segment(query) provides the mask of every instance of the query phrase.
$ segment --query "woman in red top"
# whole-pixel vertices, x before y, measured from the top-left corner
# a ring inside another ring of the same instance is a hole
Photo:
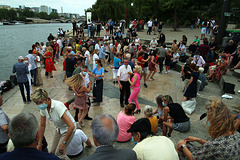
[[[53,53],[53,49],[50,47],[46,47],[47,51],[43,56],[44,56],[45,60],[45,69],[47,73],[48,71],[48,76],[50,76],[50,78],[53,78],[52,73],[53,70],[56,71],[56,69],[53,63],[52,59]]]
[[[152,51],[150,60],[149,65],[149,71],[150,71],[147,78],[148,81],[149,77],[153,80],[155,80],[153,77],[157,71],[156,66],[154,66],[158,63],[156,63],[158,58],[158,56],[156,56],[156,52],[154,51]]]

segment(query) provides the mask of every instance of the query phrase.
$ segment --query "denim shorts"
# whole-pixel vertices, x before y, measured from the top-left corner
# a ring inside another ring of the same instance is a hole
[[[177,123],[173,123],[172,126],[173,129],[182,133],[189,131],[190,127],[190,120],[186,122]]]

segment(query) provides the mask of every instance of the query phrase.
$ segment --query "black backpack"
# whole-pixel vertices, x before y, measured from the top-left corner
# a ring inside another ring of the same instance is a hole
[[[11,75],[10,78],[9,78],[12,83],[12,85],[13,83],[15,87],[17,84],[17,79],[16,75]]]

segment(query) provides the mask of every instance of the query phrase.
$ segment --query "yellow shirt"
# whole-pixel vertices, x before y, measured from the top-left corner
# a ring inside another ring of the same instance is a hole
[[[156,136],[158,125],[158,121],[156,116],[153,116],[148,118],[151,124],[151,130]]]

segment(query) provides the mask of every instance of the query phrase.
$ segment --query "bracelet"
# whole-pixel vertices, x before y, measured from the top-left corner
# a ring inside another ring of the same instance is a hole
[[[180,148],[182,151],[185,146],[186,148],[186,145],[182,145]]]

